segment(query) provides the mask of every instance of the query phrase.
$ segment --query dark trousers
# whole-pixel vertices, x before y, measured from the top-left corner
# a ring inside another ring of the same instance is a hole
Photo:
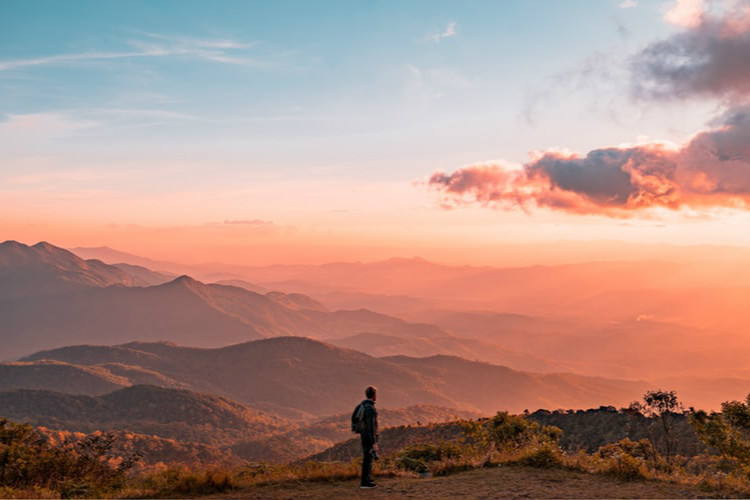
[[[361,439],[363,453],[363,457],[361,479],[361,484],[364,485],[374,482],[372,474],[373,462],[372,453],[373,445],[374,443],[362,434]]]

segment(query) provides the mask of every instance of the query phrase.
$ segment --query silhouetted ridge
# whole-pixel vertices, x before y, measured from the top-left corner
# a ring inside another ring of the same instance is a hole
[[[84,432],[92,432],[96,430],[125,430],[175,439],[215,444],[225,444],[249,437],[272,435],[288,428],[288,423],[277,417],[271,416],[228,399],[210,394],[144,385],[138,385],[95,397],[66,394],[42,390],[17,390],[0,393],[0,407],[3,416],[51,428]]]
[[[201,283],[187,275],[181,275],[170,282],[174,284],[179,284],[192,285],[196,283]]]
[[[6,240],[0,244],[0,251],[19,250],[27,246],[23,244],[14,240]]]
[[[45,242],[39,242],[31,247],[14,241],[8,241],[0,245],[0,300],[46,296],[80,290],[108,287],[113,285],[132,286],[136,281],[133,277],[123,270],[97,260],[85,261],[68,251]]]

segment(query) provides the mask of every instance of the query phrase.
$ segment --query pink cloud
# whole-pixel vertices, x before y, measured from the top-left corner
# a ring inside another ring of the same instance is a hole
[[[676,210],[686,207],[730,207],[750,210],[750,32],[750,3],[736,3],[721,16],[709,15],[701,1],[681,0],[667,14],[668,19],[684,28],[680,33],[649,45],[634,57],[631,66],[634,94],[640,98],[663,99],[718,98],[727,108],[717,127],[699,133],[681,147],[671,148],[657,142],[633,147],[596,148],[583,156],[549,151],[516,170],[499,163],[483,163],[466,166],[450,174],[437,172],[429,179],[429,187],[441,193],[443,206],[447,208],[469,204],[505,209],[541,207],[579,214],[600,214],[616,217],[630,217],[648,208],[661,207]]]
[[[484,163],[466,166],[450,174],[437,172],[430,177],[429,186],[440,193],[445,208],[477,203],[485,207],[505,209],[542,207],[578,214],[598,214],[619,217],[630,217],[642,209],[661,207],[672,209],[714,206],[750,209],[750,150],[747,146],[747,139],[750,135],[750,106],[728,113],[720,127],[702,132],[677,150],[657,143],[631,147],[595,149],[584,156],[549,152],[524,165],[523,170],[512,169],[498,163]]]

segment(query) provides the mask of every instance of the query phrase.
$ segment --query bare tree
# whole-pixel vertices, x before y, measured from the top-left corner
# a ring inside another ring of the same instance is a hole
[[[671,468],[672,456],[677,445],[677,438],[675,430],[675,416],[684,414],[684,408],[678,399],[675,391],[666,391],[659,389],[647,391],[643,397],[643,402],[634,402],[630,405],[630,409],[638,411],[655,422],[659,422],[664,444],[663,448],[667,464]],[[651,438],[651,442],[656,446],[655,439]]]

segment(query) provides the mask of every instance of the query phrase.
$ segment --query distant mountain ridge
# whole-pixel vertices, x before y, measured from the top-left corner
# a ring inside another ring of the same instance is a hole
[[[82,343],[117,344],[134,340],[150,341],[171,340],[196,346],[213,347],[273,336],[298,335],[320,338],[342,337],[362,332],[434,337],[451,336],[448,332],[431,325],[412,323],[366,310],[348,311],[330,311],[322,304],[307,296],[277,292],[255,293],[239,287],[200,283],[185,274],[164,283],[165,275],[130,266],[120,268],[92,260],[86,261],[65,250],[41,242],[31,247],[15,242],[0,244],[0,315],[4,320],[0,341],[5,346],[2,355],[7,359],[43,349]],[[138,286],[145,281],[159,283],[152,286]]]
[[[42,295],[47,295],[88,288],[100,288],[114,285],[127,286],[137,285],[137,280],[125,271],[96,260],[83,260],[72,253],[44,242],[29,246],[13,241],[0,242],[0,300]]]
[[[403,356],[381,359],[363,353],[300,337],[278,337],[212,349],[189,348],[163,343],[135,343],[112,347],[98,346],[74,346],[43,352],[24,358],[25,363],[47,360],[104,368],[108,364],[138,368],[161,374],[165,379],[179,383],[194,391],[214,393],[288,418],[307,419],[350,411],[365,386],[375,384],[381,389],[381,404],[393,408],[424,404],[489,413],[502,409],[519,412],[527,408],[578,408],[602,404],[625,405],[638,398],[647,387],[645,383],[562,374],[543,375],[516,371],[502,366],[470,361],[450,356],[436,356],[428,358],[412,358]]]
[[[556,373],[575,370],[572,364],[558,361],[551,358],[509,349],[488,340],[453,337],[439,337],[429,338],[403,337],[374,333],[361,333],[350,337],[325,340],[337,346],[365,352],[378,357],[384,357],[398,355],[407,355],[411,357],[428,357],[438,355],[451,355],[470,360],[480,361],[512,367],[519,370],[546,373]]]
[[[750,255],[745,248],[713,246],[643,245],[606,241],[607,251],[592,255],[591,246],[599,246],[603,242],[575,243],[562,241],[554,247],[582,257],[553,265],[527,265],[508,267],[441,265],[418,258],[396,258],[375,262],[339,262],[316,265],[284,265],[252,266],[215,263],[187,266],[173,265],[205,281],[232,280],[240,286],[242,281],[250,282],[249,288],[303,293],[323,302],[333,309],[365,308],[401,317],[427,309],[519,313],[536,316],[559,316],[612,321],[634,320],[639,317],[650,316],[660,321],[735,333],[743,331],[750,319],[745,298],[750,290]],[[86,255],[107,259],[111,252],[101,252],[96,249],[77,249]],[[135,264],[143,259],[132,256]]]

